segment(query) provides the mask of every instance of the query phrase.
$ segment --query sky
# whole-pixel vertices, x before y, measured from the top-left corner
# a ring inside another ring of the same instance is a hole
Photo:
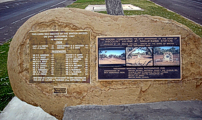
[[[136,50],[132,53],[142,53],[146,52],[146,51],[139,49]]]
[[[106,54],[107,56],[111,54],[116,55],[118,55],[116,56],[123,54],[121,53],[125,53],[125,50],[103,50],[101,54]],[[106,53],[104,52],[107,51]]]
[[[167,47],[159,47],[157,48],[165,49],[165,50],[169,49],[173,47],[176,49],[179,49],[179,47],[171,46]]]

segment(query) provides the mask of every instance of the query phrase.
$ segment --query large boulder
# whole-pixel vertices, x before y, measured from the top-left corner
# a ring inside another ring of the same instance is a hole
[[[202,100],[202,39],[185,26],[172,20],[170,20],[159,17],[145,15],[137,16],[112,16],[79,9],[63,8],[57,8],[40,13],[27,20],[19,29],[13,38],[10,47],[8,57],[8,73],[12,88],[16,96],[22,100],[28,103],[36,106],[40,106],[43,110],[60,119],[62,119],[64,108],[68,106],[85,105],[89,104],[98,105],[114,105],[127,104],[142,103],[162,101],[181,100]],[[175,81],[167,80],[149,80],[145,81],[141,80],[135,81],[97,81],[96,79],[97,73],[95,72],[97,63],[96,50],[96,37],[99,36],[166,36],[168,35],[181,35],[181,46],[182,68],[182,80]],[[32,31],[46,31],[55,30],[61,30],[65,31],[70,30],[87,30],[91,32],[91,38],[90,42],[91,46],[90,71],[91,75],[90,77],[91,83],[70,83],[31,83],[29,80],[29,32]],[[62,87],[67,88],[67,94],[53,94],[53,87]]]

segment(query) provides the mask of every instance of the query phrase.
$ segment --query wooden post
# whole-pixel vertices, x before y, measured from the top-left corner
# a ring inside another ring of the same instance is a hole
[[[108,14],[113,15],[124,15],[123,8],[122,7],[121,0],[105,0],[107,11]]]

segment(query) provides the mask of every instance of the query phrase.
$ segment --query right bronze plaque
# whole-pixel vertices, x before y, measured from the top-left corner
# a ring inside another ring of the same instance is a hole
[[[181,80],[181,44],[181,40],[180,36],[169,36],[164,37],[97,37],[97,55],[98,59],[97,74],[98,80],[155,80]]]

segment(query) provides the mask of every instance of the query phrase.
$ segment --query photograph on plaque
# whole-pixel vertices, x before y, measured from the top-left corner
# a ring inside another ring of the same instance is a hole
[[[102,67],[111,66],[109,67],[120,66],[125,66],[125,48],[100,48],[99,51],[99,66]]]
[[[179,66],[180,64],[180,50],[178,46],[166,46],[162,47],[154,47],[154,65],[157,66],[171,66],[175,65]]]
[[[153,55],[152,57],[153,51],[152,53],[153,49],[152,47],[126,47],[126,66],[153,66]]]
[[[97,71],[98,75],[97,76],[98,81],[119,80],[181,80],[182,72],[181,67],[181,40],[180,36],[175,36],[143,37],[105,37],[99,36],[101,37],[97,37],[97,56],[98,60]]]

